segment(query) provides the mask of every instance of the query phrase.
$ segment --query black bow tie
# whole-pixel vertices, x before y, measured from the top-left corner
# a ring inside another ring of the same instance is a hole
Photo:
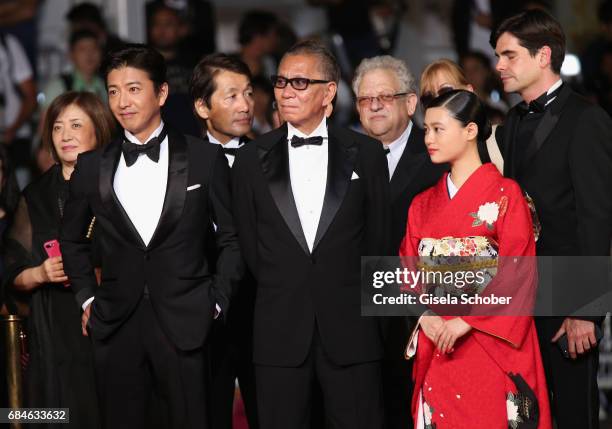
[[[385,149],[384,147],[384,151],[386,155],[390,154],[391,151],[390,150],[387,146]]]
[[[323,141],[323,137],[319,136],[305,138],[299,137],[294,135],[291,139],[291,146],[295,148],[300,147],[306,145],[316,145],[318,146],[322,145]]]
[[[236,156],[236,154],[239,149],[240,148],[230,148],[222,147],[222,150],[224,154],[229,155]]]
[[[159,161],[160,153],[160,146],[167,134],[164,127],[158,136],[152,138],[145,144],[135,144],[129,141],[125,137],[122,143],[122,150],[126,164],[129,167],[133,165],[141,154],[146,154],[152,161],[157,162]]]
[[[531,112],[536,113],[544,113],[550,100],[551,100],[557,96],[561,89],[561,86],[549,94],[545,93],[536,99],[528,103],[524,101],[518,104],[517,107],[521,116],[523,116]]]

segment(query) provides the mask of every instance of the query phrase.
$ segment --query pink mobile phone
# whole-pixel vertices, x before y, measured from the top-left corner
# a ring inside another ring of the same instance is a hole
[[[61,257],[60,245],[58,240],[57,239],[53,239],[48,241],[43,244],[44,248],[49,258],[57,257]],[[71,283],[67,282],[63,282],[65,287],[69,287]]]
[[[47,254],[49,258],[57,257],[61,257],[60,245],[57,239],[53,239],[48,241],[44,243],[44,247]]]

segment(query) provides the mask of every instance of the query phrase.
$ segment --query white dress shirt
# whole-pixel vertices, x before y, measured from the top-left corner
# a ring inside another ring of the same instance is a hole
[[[325,117],[320,124],[310,135],[306,135],[288,123],[288,145],[290,180],[293,194],[302,228],[309,248],[312,252],[317,229],[323,205],[327,180],[328,154],[328,135]],[[294,135],[302,138],[320,136],[324,138],[321,146],[307,145],[295,148],[289,143]]]
[[[237,148],[241,147],[240,139],[236,136],[225,144],[223,144],[215,138],[207,131],[207,136],[210,143],[215,144],[219,144],[226,148]],[[225,155],[228,161],[229,167],[231,168],[235,159],[234,155],[225,153]]]
[[[145,154],[140,154],[136,162],[128,168],[126,163],[122,152],[115,174],[113,186],[118,199],[145,244],[148,245],[159,222],[166,193],[169,161],[168,136],[160,144],[160,157],[158,162],[154,162]],[[161,133],[163,126],[163,120],[158,128],[142,143],[135,136],[126,130],[125,137],[131,142],[137,144],[144,144]]]
[[[386,154],[388,166],[389,174],[390,181],[402,155],[405,148],[412,129],[412,121],[408,121],[410,122],[399,138],[394,141],[385,147],[391,151]]]

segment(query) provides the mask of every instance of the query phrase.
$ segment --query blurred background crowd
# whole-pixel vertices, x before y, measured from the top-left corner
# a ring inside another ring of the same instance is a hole
[[[479,97],[486,102],[496,122],[502,122],[508,109],[520,99],[504,92],[495,71],[496,58],[489,42],[490,31],[504,19],[526,8],[543,8],[560,20],[568,37],[568,51],[562,70],[563,78],[582,94],[600,104],[608,113],[612,113],[612,1],[584,0],[262,0],[255,2],[236,0],[101,0],[90,2],[70,0],[2,0],[0,6],[0,235],[10,219],[19,198],[19,190],[53,163],[52,156],[40,147],[40,133],[46,109],[55,97],[69,90],[90,91],[105,101],[106,89],[98,71],[104,54],[126,42],[147,42],[161,52],[167,61],[170,96],[164,108],[164,119],[187,134],[200,135],[202,131],[193,114],[188,88],[192,69],[199,59],[211,52],[234,53],[248,65],[253,76],[255,106],[254,135],[272,130],[274,109],[273,90],[270,79],[282,54],[299,39],[314,37],[326,42],[341,64],[342,80],[331,121],[358,129],[359,122],[350,85],[355,68],[364,58],[388,53],[405,61],[417,77],[432,60],[448,58],[459,62]],[[612,377],[608,377],[608,366],[612,364],[610,335],[602,344],[600,380],[601,389],[612,389]],[[603,394],[602,419],[609,411]]]
[[[273,92],[269,79],[284,51],[299,39],[316,37],[328,44],[342,65],[342,81],[332,119],[342,125],[359,127],[350,86],[355,66],[364,58],[388,53],[405,61],[417,77],[427,64],[441,57],[459,61],[477,93],[490,106],[495,121],[502,122],[505,112],[519,100],[503,92],[495,71],[495,54],[489,43],[490,30],[505,18],[525,8],[545,8],[559,19],[568,34],[568,53],[562,72],[564,78],[583,94],[600,103],[608,112],[612,112],[612,1],[579,1],[415,0],[265,0],[257,2],[257,9],[247,2],[236,0],[213,1],[195,0],[100,0],[93,2],[66,0],[4,0],[0,5],[0,138],[16,170],[21,189],[37,173],[46,169],[52,161],[48,154],[38,151],[40,127],[46,108],[56,96],[67,90],[88,90],[105,99],[105,87],[97,72],[104,53],[126,42],[148,42],[166,57],[171,96],[164,110],[165,119],[185,133],[199,135],[200,126],[193,116],[188,94],[188,82],[194,65],[203,55],[214,52],[236,53],[251,69],[256,102],[254,133],[264,133],[272,128]]]

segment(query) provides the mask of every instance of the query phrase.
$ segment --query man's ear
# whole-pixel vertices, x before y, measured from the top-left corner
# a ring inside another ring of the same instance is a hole
[[[169,88],[168,84],[165,81],[160,87],[158,91],[158,102],[160,107],[162,107],[165,103],[168,96]]]
[[[538,61],[540,65],[541,68],[545,68],[551,65],[551,61],[552,51],[550,47],[546,45],[544,45],[540,50],[538,54]]]
[[[326,85],[326,92],[323,101],[323,105],[327,106],[328,105],[332,104],[332,102],[337,92],[337,84],[334,82],[328,82]]]
[[[206,105],[206,104],[202,98],[198,98],[194,103],[194,107],[196,112],[199,117],[205,120],[209,118],[210,114],[210,110]]]
[[[411,118],[414,115],[416,110],[418,99],[417,95],[414,93],[410,93],[406,95],[405,100],[408,114]]]

